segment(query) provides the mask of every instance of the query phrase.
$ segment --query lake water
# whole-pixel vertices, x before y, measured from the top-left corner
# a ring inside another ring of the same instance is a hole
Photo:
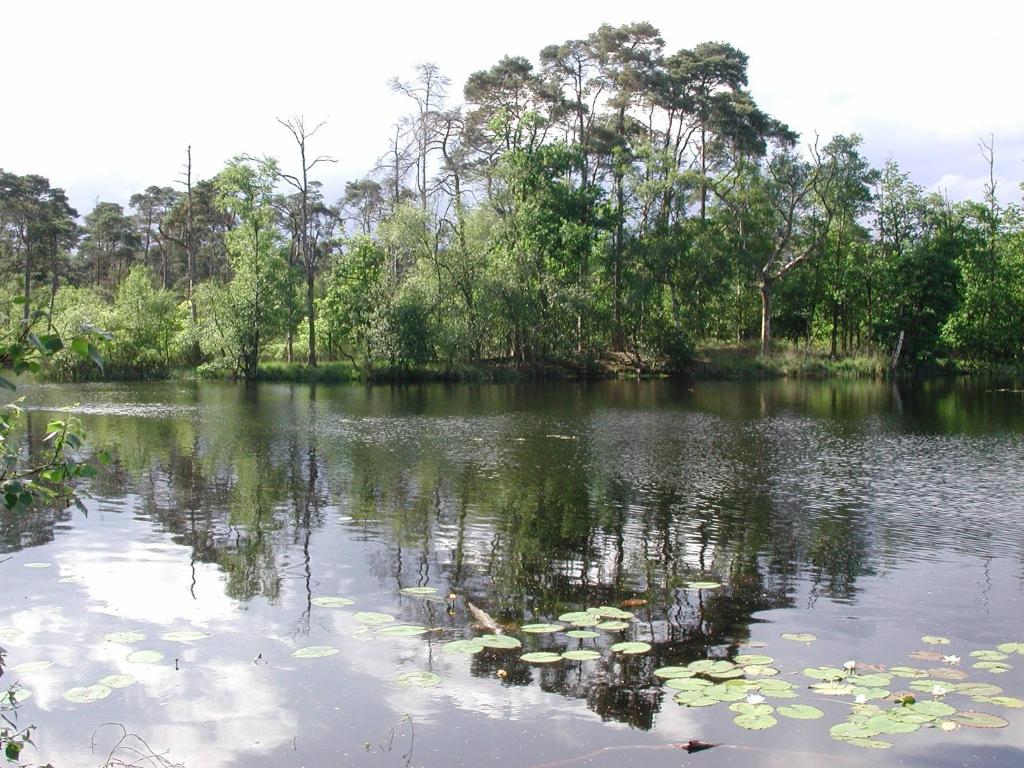
[[[139,737],[114,755],[131,763],[130,746],[194,768],[310,766],[738,766],[1021,766],[1024,760],[1024,656],[995,647],[1024,637],[1024,396],[1014,385],[945,380],[899,386],[871,382],[635,383],[385,387],[166,383],[141,385],[26,386],[30,429],[40,435],[48,410],[76,406],[95,444],[110,448],[116,460],[88,485],[87,516],[75,511],[0,518],[0,642],[8,651],[3,687],[17,681],[32,694],[10,716],[39,728],[24,760],[70,768],[103,764],[124,728]],[[739,655],[771,656],[738,679],[772,708],[809,704],[825,714],[811,721],[769,713],[775,726],[754,731],[734,724],[733,696],[713,706],[682,706],[654,669]],[[871,695],[859,723],[896,705],[873,694],[906,691],[925,701],[998,715],[1008,728],[957,727],[942,705],[915,719],[916,731],[830,739],[830,727],[846,721],[865,689]],[[470,604],[488,615],[524,648],[452,654],[450,642],[494,632]],[[816,691],[805,667],[841,667],[850,659],[859,675],[886,675],[850,690],[849,678]],[[575,616],[586,637],[569,637],[574,613],[601,605],[628,611],[625,629],[593,629],[593,623],[621,618]],[[522,653],[596,650],[596,660],[528,663]],[[87,704],[68,700],[64,694],[112,676],[105,697]],[[982,701],[954,688],[966,681],[995,685],[1003,692],[981,689]],[[676,746],[692,738],[722,745],[690,756]],[[630,640],[651,645],[646,653],[615,653],[610,646]],[[887,675],[900,666],[924,670],[928,681]],[[521,626],[554,622],[562,631],[533,635]],[[296,650],[324,646],[332,655],[304,659]],[[795,632],[815,635],[810,643],[781,637]]]

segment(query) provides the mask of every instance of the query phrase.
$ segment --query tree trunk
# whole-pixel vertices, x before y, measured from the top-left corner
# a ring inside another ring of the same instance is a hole
[[[310,367],[317,367],[318,363],[317,359],[314,308],[314,275],[311,270],[307,270],[306,277],[306,297],[305,301],[308,323],[308,358],[307,362]]]
[[[764,275],[759,283],[759,289],[762,306],[761,321],[761,356],[769,356],[771,349],[771,310],[772,284]]]

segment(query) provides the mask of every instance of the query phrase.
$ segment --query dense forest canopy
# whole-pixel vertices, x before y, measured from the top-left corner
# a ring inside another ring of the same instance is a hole
[[[1002,205],[996,193],[994,140],[981,141],[979,159],[991,172],[984,199],[955,204],[916,185],[893,160],[875,169],[861,156],[859,135],[802,137],[760,108],[748,87],[748,56],[727,43],[709,42],[672,53],[654,26],[635,22],[544,47],[535,60],[509,55],[468,77],[460,105],[439,68],[426,63],[390,85],[410,109],[381,142],[382,154],[371,174],[347,183],[341,200],[327,200],[316,175],[335,159],[317,141],[318,126],[296,117],[280,122],[295,142],[290,158],[235,156],[214,179],[193,177],[191,147],[182,150],[183,174],[131,195],[128,208],[103,200],[82,216],[46,177],[0,172],[0,300],[9,329],[45,309],[47,329],[71,336],[85,322],[111,331],[101,350],[109,376],[157,376],[192,366],[215,375],[258,376],[260,361],[348,361],[363,371],[432,369],[446,373],[484,365],[567,366],[587,371],[608,354],[652,369],[681,370],[700,345],[750,342],[767,355],[778,340],[835,357],[860,354],[890,357],[898,346],[905,366],[951,357],[977,361],[1020,361],[1024,354],[1024,224],[1020,204]],[[59,352],[56,371],[68,377],[97,374],[87,363]]]

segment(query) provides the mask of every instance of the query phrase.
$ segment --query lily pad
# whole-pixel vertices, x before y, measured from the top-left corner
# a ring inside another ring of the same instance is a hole
[[[427,671],[412,671],[398,674],[394,679],[395,683],[401,686],[408,687],[415,687],[424,688],[433,687],[439,684],[441,679],[437,674]]]
[[[23,564],[23,567],[27,568],[38,569],[44,569],[52,567],[52,564],[47,562],[32,562]]]
[[[1004,696],[975,696],[973,700],[983,703],[990,703],[1009,708],[1024,708],[1024,700],[1016,697]]]
[[[376,634],[383,637],[406,637],[419,636],[428,632],[428,628],[418,625],[392,625],[380,627]]]
[[[768,666],[753,665],[749,665],[742,668],[743,673],[750,677],[771,677],[780,674],[780,670],[776,668]]]
[[[626,655],[632,655],[645,654],[651,650],[651,645],[645,642],[640,642],[634,641],[632,642],[624,642],[613,644],[610,649],[613,653],[620,653]]]
[[[814,641],[818,638],[816,635],[809,633],[783,633],[780,638],[787,640],[804,643],[809,643]]]
[[[557,653],[547,652],[533,652],[531,653],[523,654],[520,658],[524,661],[529,663],[540,664],[554,663],[562,660],[562,655]]]
[[[447,643],[440,647],[445,654],[460,655],[473,655],[483,651],[485,646],[475,640],[456,640]]]
[[[1003,728],[1009,725],[1007,720],[997,715],[979,711],[969,710],[957,711],[951,718],[951,720],[961,725],[968,727],[990,729]]]
[[[866,727],[862,724],[849,722],[845,722],[834,725],[830,728],[829,733],[832,738],[842,740],[861,738],[869,738],[877,734],[878,732]]]
[[[310,646],[296,649],[291,655],[296,658],[320,658],[330,656],[338,653],[340,649],[330,646]]]
[[[880,749],[889,749],[894,746],[892,743],[882,740],[867,738],[852,738],[848,739],[845,739],[846,743],[863,748]]]
[[[855,687],[845,683],[837,682],[823,682],[810,685],[811,690],[820,695],[837,696],[856,695],[856,691]],[[863,689],[869,691],[873,689]]]
[[[489,634],[473,638],[472,642],[475,642],[488,648],[506,650],[518,649],[522,647],[521,641],[514,637],[506,635]]]
[[[423,596],[436,594],[439,590],[437,588],[428,586],[420,586],[416,587],[407,587],[400,590],[402,593],[417,596]]]
[[[601,606],[596,609],[590,609],[602,618],[614,619],[626,621],[634,618],[634,614],[613,606]]]
[[[888,734],[912,733],[921,727],[919,724],[892,717],[885,713],[872,716],[863,725],[877,733]]]
[[[568,637],[579,639],[592,639],[600,636],[600,633],[589,630],[570,630],[565,633]]]
[[[909,658],[920,661],[939,662],[943,661],[943,654],[934,651],[920,650],[919,651],[915,651],[908,654]]]
[[[338,596],[319,596],[312,598],[311,603],[320,607],[337,608],[353,605],[355,601],[349,598]]]
[[[123,674],[114,674],[105,677],[97,682],[101,685],[106,686],[112,689],[118,689],[127,687],[137,682],[137,678],[131,675]]]
[[[594,625],[596,628],[607,631],[621,631],[629,628],[629,624],[625,621],[611,620],[609,621],[602,621]]]
[[[104,639],[110,642],[121,644],[129,644],[146,640],[147,636],[144,632],[137,630],[115,632],[104,635]]]
[[[561,614],[558,618],[559,621],[578,626],[593,626],[597,624],[601,621],[601,617],[595,613],[588,611],[579,611]]]
[[[860,687],[878,688],[888,686],[892,680],[891,675],[880,674],[855,675],[848,677],[847,682]]]
[[[802,720],[810,720],[824,718],[824,711],[810,705],[794,704],[793,705],[781,706],[775,710],[778,714],[788,718]]]
[[[726,702],[741,702],[747,695],[746,691],[742,688],[719,684],[703,689],[705,695],[716,700]]]
[[[948,638],[937,636],[926,635],[921,638],[921,641],[929,645],[947,645],[951,642]]]
[[[922,701],[909,705],[909,709],[920,714],[928,715],[934,717],[945,717],[953,714],[957,709],[943,702],[933,701]]]
[[[371,626],[380,625],[390,623],[396,620],[394,616],[388,614],[372,612],[358,612],[353,615],[354,620],[359,623]]]
[[[702,707],[713,706],[721,702],[716,699],[704,695],[701,691],[694,691],[683,691],[677,694],[674,698],[678,704],[689,707]]]
[[[970,652],[970,656],[981,661],[1003,661],[1009,658],[1008,654],[995,650],[976,650]]]
[[[972,665],[973,668],[983,670],[995,674],[1002,674],[1013,668],[1004,662],[994,661],[981,661]]]
[[[996,647],[999,651],[1007,654],[1015,652],[1024,656],[1024,642],[1009,642],[1007,643],[1000,644]]]
[[[187,631],[182,631],[168,632],[160,636],[162,640],[174,642],[193,642],[208,638],[210,634],[199,631]]]
[[[833,667],[812,667],[803,669],[803,674],[808,677],[815,679],[826,681],[834,680],[843,678],[845,674],[844,670]]]
[[[695,672],[687,667],[679,666],[665,666],[654,670],[653,674],[658,677],[664,679],[690,678],[694,676]]]
[[[969,675],[962,670],[949,668],[935,668],[928,670],[928,674],[933,678],[948,681],[956,681],[965,680]]]
[[[739,654],[732,660],[736,665],[743,666],[753,665],[758,666],[765,666],[770,664],[774,661],[774,657],[758,654]]]
[[[562,654],[562,658],[574,661],[593,661],[601,658],[601,654],[597,651],[583,649],[585,650],[575,650],[566,652]]]
[[[524,632],[532,634],[548,634],[558,632],[564,629],[563,625],[548,623],[525,624],[520,628]]]
[[[110,687],[102,684],[96,684],[91,686],[75,687],[70,689],[64,693],[64,698],[68,701],[73,703],[84,704],[91,703],[103,699],[110,695],[112,691]]]
[[[16,688],[5,690],[0,693],[0,709],[6,708],[19,705],[26,700],[31,698],[32,694],[31,690],[21,687],[14,687]]]
[[[778,723],[777,719],[769,714],[742,714],[736,716],[733,720],[734,724],[745,729],[756,730],[761,730],[773,727]]]
[[[695,690],[701,690],[713,686],[713,683],[705,679],[692,677],[688,678],[682,677],[669,678],[664,684],[665,687],[680,691]]]
[[[966,682],[955,685],[955,690],[960,693],[970,696],[995,696],[1002,693],[1003,689],[993,684],[977,682]]]
[[[164,656],[162,652],[154,650],[140,650],[127,654],[126,661],[133,663],[144,664],[156,664],[163,660]]]
[[[712,581],[694,581],[686,584],[685,587],[688,590],[711,590],[720,588],[723,584]]]
[[[54,661],[35,661],[31,662],[25,662],[12,667],[11,670],[18,673],[31,673],[41,671],[46,669],[53,665]]]

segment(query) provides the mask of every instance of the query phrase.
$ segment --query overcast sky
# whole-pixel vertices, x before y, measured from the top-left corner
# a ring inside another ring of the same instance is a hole
[[[409,107],[386,86],[391,76],[410,77],[416,63],[435,62],[452,81],[452,101],[459,101],[466,76],[508,54],[536,57],[542,46],[588,35],[601,24],[648,20],[661,30],[669,52],[708,40],[727,41],[749,54],[750,88],[759,105],[809,138],[854,132],[864,135],[864,152],[875,165],[893,157],[921,184],[959,198],[980,196],[987,171],[977,148],[978,139],[995,133],[999,191],[1003,200],[1019,200],[1024,170],[1024,92],[1020,54],[1024,9],[1021,0],[975,0],[971,3],[862,0],[856,3],[811,1],[627,2],[462,2],[313,2],[309,0],[128,2],[15,0],[3,4],[0,21],[4,68],[0,122],[0,167],[19,173],[39,173],[68,190],[73,204],[84,214],[99,199],[121,202],[150,184],[173,184],[190,143],[198,176],[213,176],[230,156],[243,153],[276,155],[287,169],[294,159],[290,137],[274,118],[304,113],[308,122],[328,121],[311,148],[339,159],[322,174],[329,197],[337,197],[346,181],[364,175],[386,148],[389,128]]]

